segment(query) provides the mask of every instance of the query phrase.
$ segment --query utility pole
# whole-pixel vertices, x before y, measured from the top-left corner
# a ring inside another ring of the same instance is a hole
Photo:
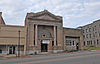
[[[21,31],[19,29],[18,34],[18,57],[20,57],[20,33]]]

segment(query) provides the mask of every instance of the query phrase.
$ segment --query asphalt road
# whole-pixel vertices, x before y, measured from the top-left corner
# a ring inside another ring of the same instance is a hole
[[[63,53],[65,54],[58,54],[48,55],[38,56],[34,56],[26,58],[20,58],[8,59],[0,60],[0,64],[100,64],[100,51],[94,51],[90,52],[77,52],[69,54],[69,53],[67,54]]]

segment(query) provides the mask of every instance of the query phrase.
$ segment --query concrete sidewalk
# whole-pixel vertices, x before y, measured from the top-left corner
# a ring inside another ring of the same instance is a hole
[[[0,55],[0,60],[2,60],[7,59],[5,57],[1,56]]]
[[[94,51],[82,51],[72,52],[68,52],[56,53],[51,53],[43,54],[31,55],[26,55],[28,56],[23,55],[19,57],[19,58],[32,57],[37,57],[44,56],[57,55],[70,54],[75,54],[85,52],[91,52],[95,51],[94,52],[98,50],[92,50]],[[18,58],[16,55],[0,55],[0,60],[3,59],[9,59]]]
[[[69,52],[71,53],[67,52],[63,52],[61,53],[46,53],[42,54],[44,53],[33,55],[28,55],[24,56],[26,55],[21,55],[19,58],[31,57],[35,56],[34,57],[46,56],[53,55],[57,55],[66,54],[70,54],[75,52]],[[0,54],[0,59],[4,58],[7,59],[18,58],[16,55],[5,55],[7,54],[3,55],[5,54]]]

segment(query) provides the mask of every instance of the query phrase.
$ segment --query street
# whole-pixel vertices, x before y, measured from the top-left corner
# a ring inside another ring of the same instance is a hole
[[[0,64],[100,64],[100,51],[95,51],[87,52],[89,51],[86,51],[82,52],[77,52],[71,53],[65,54],[67,53],[57,54],[45,55],[35,56],[24,58],[18,58],[8,59],[0,60]]]

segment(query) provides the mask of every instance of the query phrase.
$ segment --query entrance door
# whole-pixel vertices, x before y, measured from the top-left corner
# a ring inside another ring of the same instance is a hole
[[[2,50],[0,48],[0,53],[2,53]]]
[[[15,54],[15,46],[10,46],[9,49],[9,54]]]
[[[41,52],[48,52],[48,44],[41,43]]]
[[[79,43],[77,43],[76,46],[77,52],[79,49]]]

